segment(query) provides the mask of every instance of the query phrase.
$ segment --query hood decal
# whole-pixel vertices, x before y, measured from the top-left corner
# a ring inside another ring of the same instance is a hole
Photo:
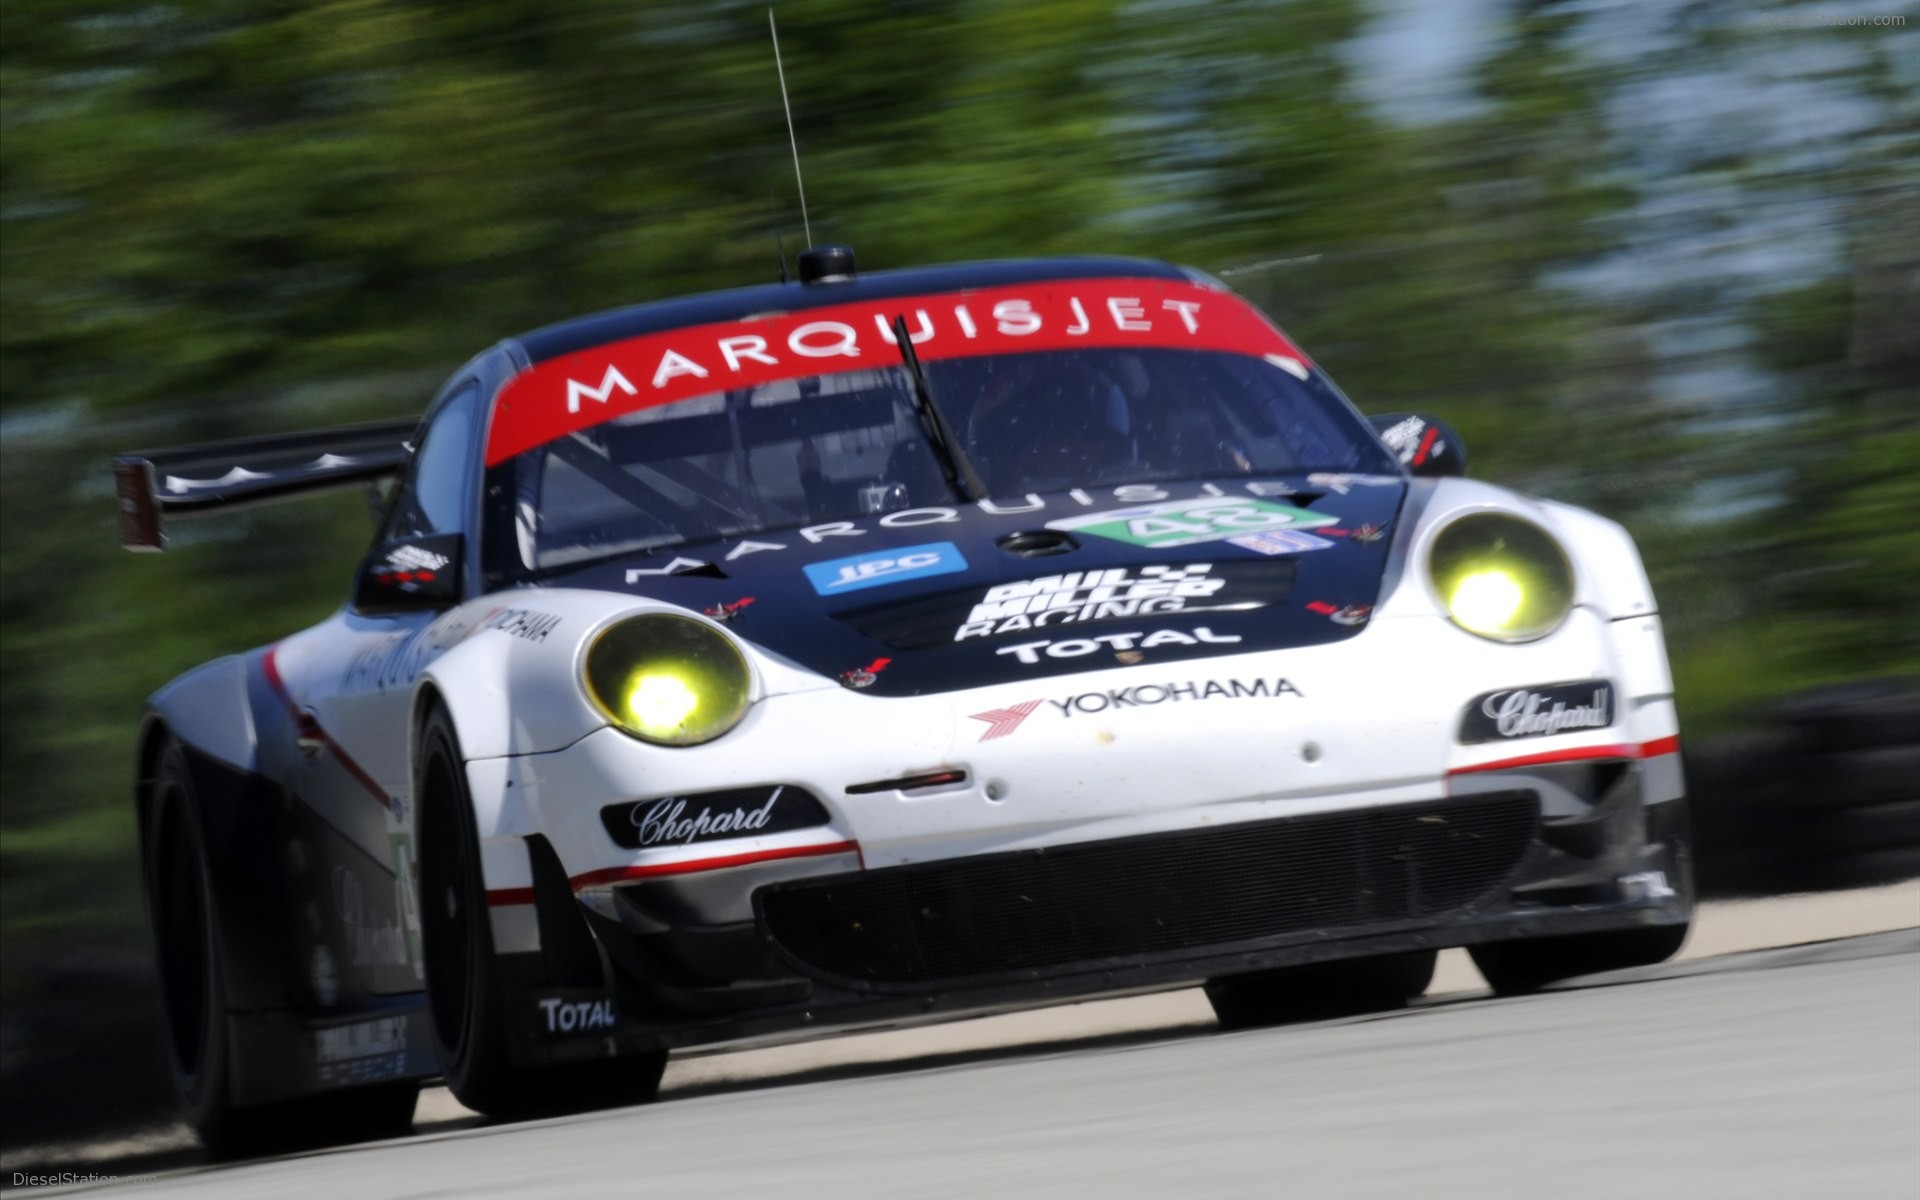
[[[1339,518],[1261,499],[1204,497],[1132,507],[1050,521],[1046,528],[1096,536],[1150,549],[1168,549],[1220,541],[1257,532],[1307,528],[1336,524]]]
[[[734,635],[865,696],[922,695],[1105,668],[1150,669],[1185,660],[1329,643],[1361,635],[1377,597],[1406,483],[1386,476],[1299,476],[1288,478],[1173,482],[1038,494],[1013,502],[917,509],[697,544],[582,567],[550,581],[555,585],[639,594],[724,621]],[[1021,552],[1048,538],[1047,553]]]
[[[952,542],[937,542],[861,554],[805,565],[803,571],[817,593],[823,596],[833,596],[912,579],[962,572],[968,569],[967,559]]]
[[[835,614],[836,618],[864,635],[899,651],[986,638],[1000,638],[1075,625],[1180,614],[1244,611],[1284,602],[1290,594],[1297,568],[1292,560],[1266,558],[1212,563],[1156,563],[1061,572],[957,590],[915,600],[887,602]]]

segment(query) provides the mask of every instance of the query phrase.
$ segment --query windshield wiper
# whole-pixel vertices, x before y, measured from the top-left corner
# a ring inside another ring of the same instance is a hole
[[[986,487],[960,448],[958,441],[933,398],[928,381],[910,337],[908,323],[903,313],[893,318],[892,327],[903,360],[914,386],[916,411],[927,434],[929,442],[939,460],[947,483],[963,500],[974,501],[987,498]]]

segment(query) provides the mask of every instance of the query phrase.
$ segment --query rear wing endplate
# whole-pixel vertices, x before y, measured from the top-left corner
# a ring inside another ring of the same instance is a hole
[[[372,482],[400,473],[411,457],[417,419],[270,437],[234,440],[121,455],[113,459],[122,546],[135,551],[162,551],[167,544],[162,519],[230,512],[255,505]]]

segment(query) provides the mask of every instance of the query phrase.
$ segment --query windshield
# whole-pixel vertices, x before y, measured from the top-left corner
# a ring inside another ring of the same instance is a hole
[[[1326,378],[1264,317],[1229,292],[1182,280],[1102,277],[893,298],[872,298],[638,334],[536,364],[509,382],[495,400],[487,438],[486,559],[493,582],[527,579],[603,557],[963,501],[948,479],[977,476],[988,498],[1138,483],[1330,472],[1398,475],[1399,467]],[[905,328],[939,416],[921,406],[896,337]],[[955,462],[943,462],[935,425],[951,430]]]
[[[901,366],[803,377],[717,392],[617,416],[517,455],[492,471],[489,483],[513,494],[515,575],[535,575],[606,556],[957,501],[915,410],[910,377]],[[1181,479],[1222,479],[1322,471],[1393,474],[1393,464],[1323,377],[1231,352],[1147,348],[1052,351],[953,359],[925,364],[933,397],[992,496]]]

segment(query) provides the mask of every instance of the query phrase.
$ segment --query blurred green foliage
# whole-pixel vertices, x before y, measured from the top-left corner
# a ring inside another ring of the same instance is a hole
[[[137,944],[142,921],[128,796],[132,735],[145,694],[195,662],[272,640],[336,607],[367,525],[351,496],[190,530],[159,560],[118,551],[105,460],[111,451],[417,412],[440,377],[496,337],[594,309],[773,278],[776,240],[802,241],[762,5],[571,0],[189,0],[134,8],[69,0],[10,0],[0,60],[0,585],[0,893],[9,991],[38,956]],[[1141,253],[1221,271],[1297,335],[1366,409],[1432,409],[1459,425],[1480,475],[1600,508],[1636,531],[1664,599],[1689,730],[1736,721],[1761,698],[1811,681],[1920,666],[1917,403],[1913,82],[1892,72],[1890,36],[1849,41],[1886,115],[1859,151],[1812,182],[1833,200],[1841,256],[1821,278],[1743,298],[1703,297],[1685,276],[1625,298],[1567,284],[1568,275],[1633,243],[1649,170],[1615,129],[1622,88],[1653,67],[1583,52],[1578,19],[1551,5],[1519,5],[1479,65],[1473,113],[1413,127],[1387,124],[1358,97],[1349,45],[1369,11],[1346,0],[1207,4],[938,0],[880,5],[794,0],[778,7],[816,240],[853,241],[866,269],[966,258],[1085,252]],[[1662,398],[1665,353],[1647,331],[1709,304],[1752,329],[1780,399],[1749,413]],[[1805,175],[1733,143],[1672,187],[1805,187]],[[1752,48],[1761,31],[1697,28],[1672,55]],[[1715,483],[1735,484],[1741,503],[1713,503]]]

